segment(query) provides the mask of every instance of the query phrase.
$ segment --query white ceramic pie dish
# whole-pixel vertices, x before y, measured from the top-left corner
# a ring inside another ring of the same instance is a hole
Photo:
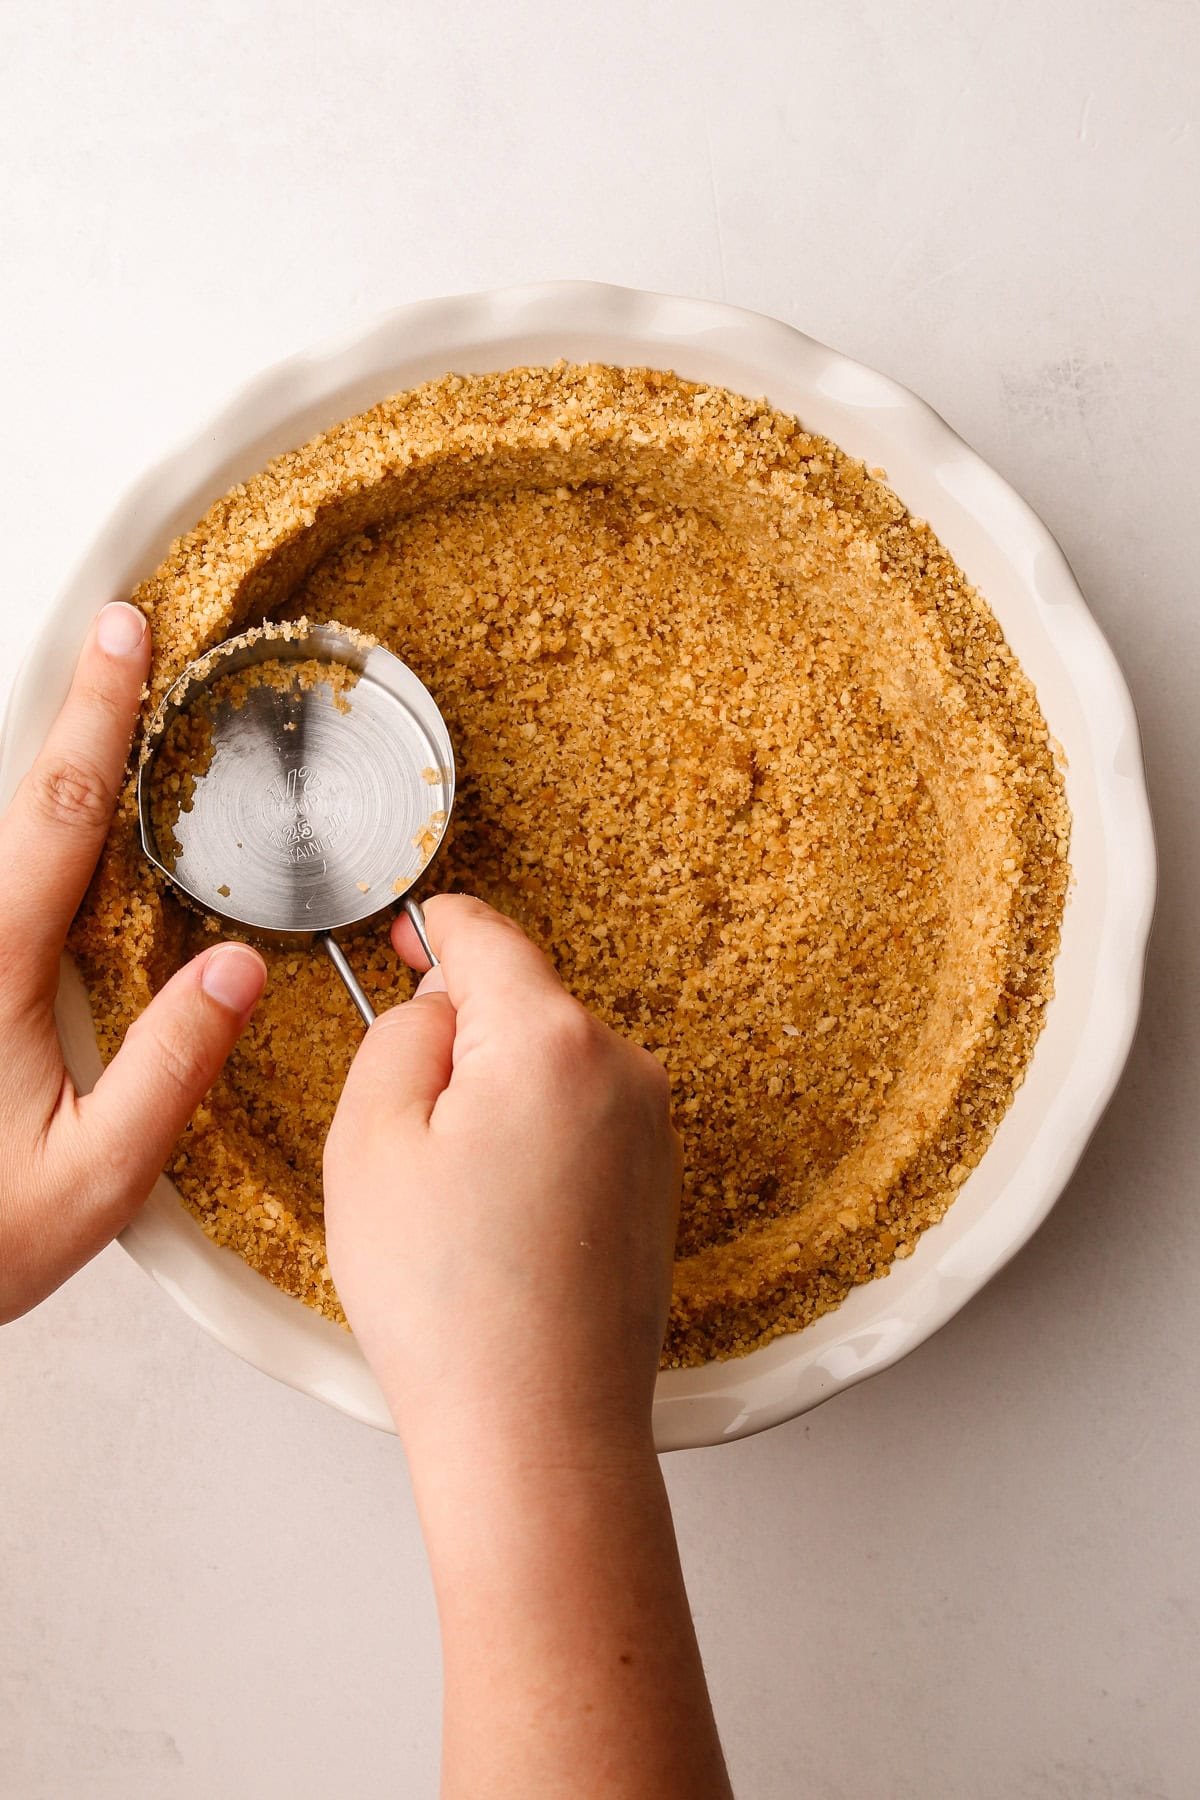
[[[0,750],[0,802],[6,800],[46,734],[92,614],[107,599],[127,594],[217,496],[282,452],[385,396],[453,369],[469,373],[564,359],[658,366],[768,400],[874,466],[915,514],[926,519],[989,603],[1035,687],[1052,733],[1065,750],[1073,874],[1052,1001],[1027,1077],[990,1147],[945,1218],[886,1279],[858,1287],[835,1313],[742,1359],[659,1376],[654,1431],[660,1449],[705,1445],[755,1432],[795,1415],[903,1356],[943,1324],[1029,1239],[1064,1187],[1119,1078],[1135,1030],[1155,885],[1154,850],[1136,722],[1126,684],[1057,544],[1031,509],[925,404],[899,385],[778,322],[724,305],[584,283],[552,283],[410,305],[339,341],[282,363],[250,384],[188,443],[149,472],[118,507],[53,606],[15,684]],[[259,1369],[366,1422],[390,1429],[385,1403],[353,1339],[207,1240],[164,1177],[120,1242],[198,1324]],[[58,1010],[67,1060],[78,1083],[89,1087],[100,1069],[84,988],[65,962]]]

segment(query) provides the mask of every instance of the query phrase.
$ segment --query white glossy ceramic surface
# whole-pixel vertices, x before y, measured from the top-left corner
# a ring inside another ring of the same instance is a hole
[[[1136,1024],[1154,891],[1154,853],[1136,723],[1126,685],[1058,546],[1034,513],[930,408],[902,387],[778,322],[727,306],[586,283],[522,287],[404,307],[353,336],[280,364],[250,385],[188,443],[146,475],[114,513],[52,609],[16,684],[0,752],[0,802],[29,764],[62,697],[89,620],[103,600],[129,592],[216,497],[279,453],[386,395],[453,369],[468,372],[565,359],[653,365],[769,400],[886,474],[910,510],[925,518],[992,606],[1012,647],[1034,681],[1051,730],[1066,752],[1074,873],[1051,1007],[1026,1080],[987,1153],[944,1219],[886,1279],[858,1288],[834,1314],[741,1360],[660,1375],[655,1403],[655,1434],[661,1449],[712,1443],[762,1429],[802,1411],[903,1356],[950,1318],[1030,1237],[1065,1185],[1120,1075]],[[207,1331],[262,1370],[373,1425],[390,1428],[384,1402],[353,1340],[205,1239],[164,1177],[121,1241],[129,1252]],[[65,963],[58,1015],[72,1074],[86,1088],[100,1065],[82,983]]]

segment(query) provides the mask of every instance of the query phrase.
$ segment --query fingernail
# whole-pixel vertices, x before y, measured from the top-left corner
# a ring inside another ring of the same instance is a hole
[[[245,1021],[261,996],[266,981],[266,967],[262,958],[249,946],[232,943],[218,946],[209,956],[202,969],[201,984],[203,991],[210,997]]]
[[[426,972],[421,978],[415,991],[414,997],[419,997],[425,994],[448,991],[445,976],[441,966],[437,965]]]
[[[98,615],[97,640],[100,646],[107,654],[117,657],[129,656],[141,647],[147,630],[145,618],[136,608],[125,602],[112,602],[105,606]]]

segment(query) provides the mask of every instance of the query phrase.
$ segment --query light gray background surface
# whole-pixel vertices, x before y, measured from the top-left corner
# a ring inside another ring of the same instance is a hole
[[[1188,1800],[1200,1790],[1197,1684],[1200,1497],[1197,1118],[1196,467],[1200,14],[1190,0],[885,0],[827,5],[675,3],[314,5],[312,0],[225,0],[205,7],[0,0],[0,336],[5,420],[0,445],[0,666],[4,683],[65,573],[124,485],[260,366],[402,300],[534,278],[578,275],[731,300],[778,315],[915,387],[1026,495],[1059,536],[1130,677],[1143,722],[1163,866],[1145,1023],[1123,1087],[1062,1203],[1031,1247],[950,1327],[893,1372],[754,1442],[669,1459],[667,1474],[717,1711],[741,1800]],[[434,1793],[440,1683],[435,1617],[403,1461],[396,1444],[270,1383],[203,1337],[117,1249],[0,1338],[0,1791],[14,1800],[291,1800]]]

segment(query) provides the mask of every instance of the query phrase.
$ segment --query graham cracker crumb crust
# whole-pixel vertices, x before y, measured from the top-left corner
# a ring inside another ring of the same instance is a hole
[[[334,619],[380,640],[414,668],[444,712],[459,763],[458,800],[431,885],[475,892],[513,916],[554,961],[567,985],[606,1022],[650,1047],[668,1066],[687,1162],[666,1365],[740,1354],[835,1307],[855,1283],[884,1274],[944,1212],[989,1142],[1030,1060],[1049,995],[1068,875],[1069,822],[1063,785],[1036,697],[986,605],[930,531],[859,464],[768,405],[654,370],[562,365],[439,380],[388,400],[280,458],[218,501],[133,595],[155,633],[145,721],[187,664],[226,637],[262,620]],[[169,1172],[202,1227],[291,1294],[341,1321],[324,1249],[320,1152],[361,1028],[331,965],[316,954],[267,949],[268,990],[225,1072],[178,1145]],[[139,852],[134,758],[102,860],[72,934],[106,1059],[171,972],[217,934],[176,900]],[[413,982],[389,948],[386,919],[353,946],[355,968],[377,1009],[406,998]]]

